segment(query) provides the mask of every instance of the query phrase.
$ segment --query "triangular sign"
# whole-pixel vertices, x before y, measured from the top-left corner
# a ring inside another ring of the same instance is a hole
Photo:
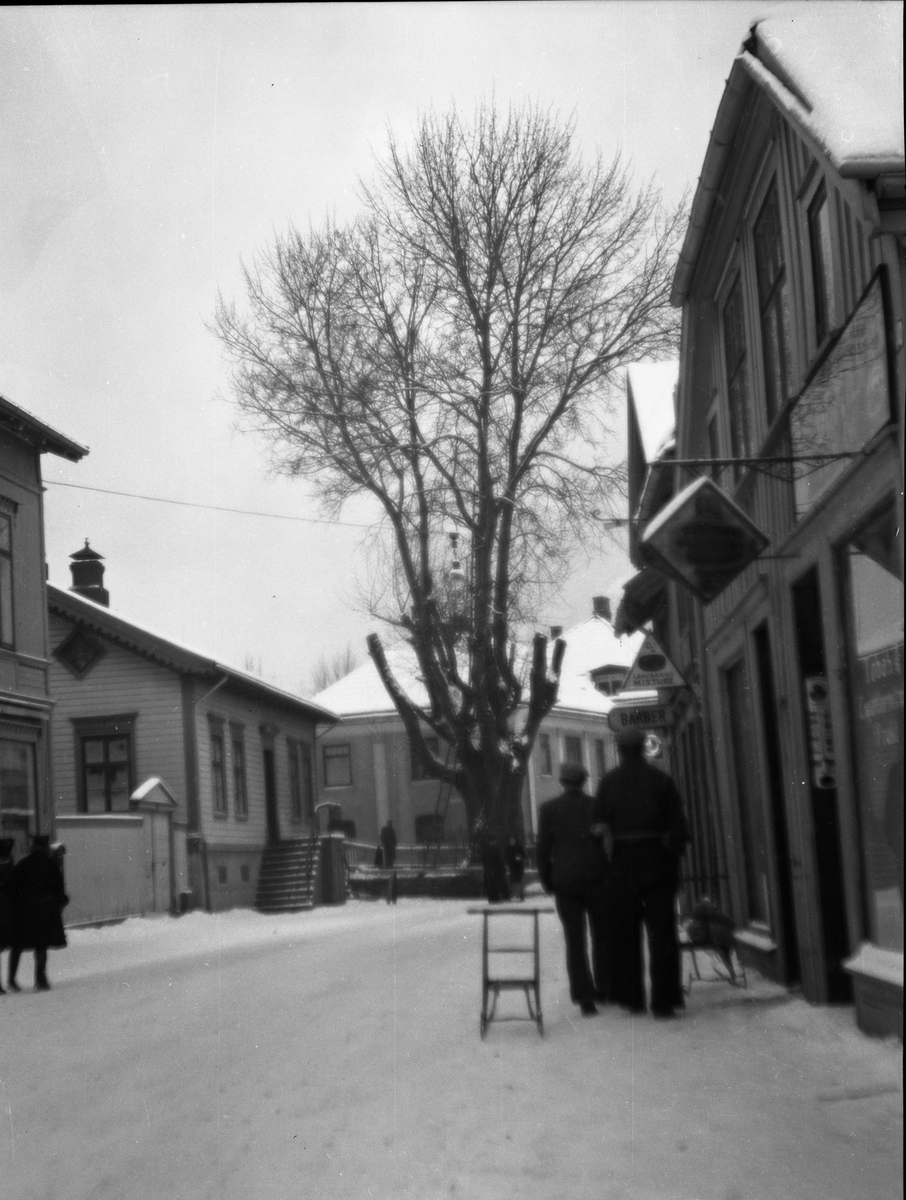
[[[648,633],[622,686],[621,692],[686,687],[686,681],[652,634]]]

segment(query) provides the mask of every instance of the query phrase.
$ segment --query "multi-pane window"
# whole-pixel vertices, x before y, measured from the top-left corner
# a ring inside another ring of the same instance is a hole
[[[812,273],[815,333],[817,343],[821,343],[831,328],[832,318],[833,291],[832,244],[829,208],[825,186],[822,182],[808,208],[807,221]]]
[[[36,811],[36,800],[37,790],[35,745],[30,742],[1,738],[0,743],[0,808],[8,814],[14,811],[24,816],[32,816]]]
[[[428,779],[429,777],[421,760],[410,743],[410,775],[412,781],[422,781]],[[426,744],[431,752],[435,757],[439,757],[439,738],[432,736],[425,739]]]
[[[723,325],[731,454],[735,458],[752,456],[751,417],[749,398],[747,351],[741,276],[737,275],[729,293],[723,312]]]
[[[83,811],[90,813],[99,813],[128,810],[131,791],[131,740],[128,734],[117,734],[85,737],[81,738],[81,761],[83,792]]]
[[[350,786],[352,782],[350,744],[332,744],[323,746],[323,759],[325,787],[335,787]]]
[[[553,772],[552,756],[550,735],[543,733],[539,735],[539,745],[540,771],[543,776],[551,776]]]
[[[788,364],[787,332],[789,317],[789,305],[777,187],[775,182],[768,192],[754,227],[754,246],[764,368],[765,402],[768,421],[772,422],[787,398]]]
[[[213,809],[215,815],[226,816],[228,811],[227,804],[225,746],[222,726],[211,724],[210,731],[210,757]]]
[[[0,644],[10,646],[13,642],[12,585],[12,550],[11,521],[8,515],[0,514]]]
[[[564,746],[564,762],[577,765],[583,765],[582,756],[582,745],[581,738],[576,736],[565,736],[563,744]]]
[[[231,729],[232,768],[234,801],[234,813],[237,818],[248,817],[248,797],[244,737],[241,727],[236,726]]]
[[[314,820],[314,807],[315,801],[311,753],[309,747],[304,744],[300,744],[300,763],[302,794],[302,809],[303,819]]]

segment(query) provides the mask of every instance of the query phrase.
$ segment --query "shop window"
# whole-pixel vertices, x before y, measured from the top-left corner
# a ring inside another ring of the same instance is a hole
[[[226,780],[225,747],[222,723],[209,718],[209,742],[213,811],[215,816],[223,817],[227,816],[228,810]]]
[[[745,896],[749,921],[769,926],[767,851],[764,816],[759,784],[761,772],[757,754],[752,699],[745,663],[741,660],[723,672],[729,734],[731,765],[736,794],[744,872]]]
[[[421,760],[415,752],[414,748],[410,745],[410,777],[413,782],[422,781],[432,778],[427,773]],[[424,739],[430,751],[435,757],[439,757],[439,738],[432,736]]]
[[[234,815],[239,819],[245,819],[248,815],[248,797],[244,732],[241,726],[231,725],[231,732],[232,770],[234,802]]]
[[[539,735],[539,747],[540,771],[542,776],[552,776],[553,772],[552,756],[550,735],[543,733]]]
[[[844,593],[848,615],[852,713],[858,805],[862,835],[870,939],[881,947],[903,951],[903,585],[899,573],[895,515],[892,509],[876,518],[845,546],[843,553]]]
[[[37,793],[35,743],[4,738],[0,738],[0,810],[7,818],[14,813],[27,820],[37,814]]]
[[[352,780],[350,744],[333,744],[324,746],[323,751],[323,760],[325,787],[336,787],[351,786]]]
[[[770,188],[754,226],[754,251],[761,331],[766,411],[769,425],[776,416],[787,398],[789,303],[777,187],[775,182]]]

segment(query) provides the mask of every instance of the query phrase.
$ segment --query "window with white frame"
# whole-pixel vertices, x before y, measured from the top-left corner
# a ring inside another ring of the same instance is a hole
[[[338,743],[323,746],[323,755],[324,781],[326,788],[350,786],[352,782],[351,761],[351,749],[349,743]]]
[[[816,346],[820,346],[834,325],[836,304],[830,205],[825,184],[821,180],[808,205],[806,215],[811,272],[813,312],[813,329]]]
[[[752,416],[750,397],[748,352],[745,330],[745,315],[741,272],[737,271],[723,308],[722,321],[731,456],[735,458],[751,458],[753,449]]]

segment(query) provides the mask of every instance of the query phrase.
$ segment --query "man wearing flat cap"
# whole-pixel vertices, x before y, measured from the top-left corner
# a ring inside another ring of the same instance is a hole
[[[586,1017],[597,1013],[596,1000],[607,1003],[610,997],[609,958],[604,909],[604,879],[606,864],[601,840],[592,833],[594,799],[583,790],[587,772],[580,764],[564,763],[559,774],[564,792],[539,806],[536,852],[539,877],[545,891],[554,895],[566,942],[566,959],[571,998]],[[591,939],[592,961],[589,965],[586,926]]]
[[[602,778],[595,799],[595,820],[599,823],[610,862],[606,901],[612,952],[614,999],[630,1012],[643,1013],[646,1007],[641,931],[647,932],[650,966],[650,1001],[652,1014],[659,1018],[675,1017],[677,1008],[683,1007],[680,957],[674,907],[679,881],[679,861],[688,840],[688,829],[679,792],[670,777],[647,762],[644,755],[644,733],[634,727],[616,734],[620,763]]]

